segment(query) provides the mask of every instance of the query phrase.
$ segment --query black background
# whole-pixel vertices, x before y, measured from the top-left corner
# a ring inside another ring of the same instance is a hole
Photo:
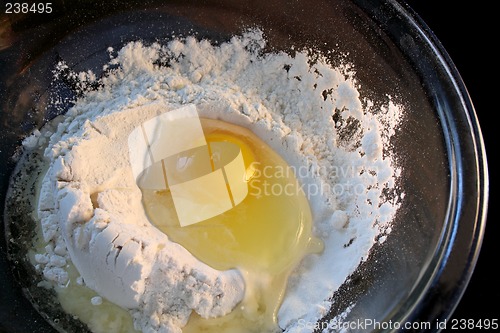
[[[495,100],[499,94],[494,92],[495,85],[495,76],[499,74],[497,62],[499,58],[491,48],[499,40],[493,29],[495,11],[484,1],[414,0],[406,1],[434,33],[446,50],[459,72],[468,90],[475,108],[483,133],[488,158],[490,182],[490,197],[487,222],[483,243],[477,265],[467,289],[452,318],[481,320],[497,318],[500,322],[500,314],[498,278],[495,273],[500,262],[497,258],[500,231],[494,214],[498,210],[494,199],[495,193],[491,193],[495,188],[496,178],[496,161],[492,160],[497,156],[494,135],[498,118],[493,118],[498,108],[495,104]]]

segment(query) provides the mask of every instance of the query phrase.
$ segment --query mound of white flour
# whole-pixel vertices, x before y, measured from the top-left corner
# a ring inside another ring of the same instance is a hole
[[[49,143],[44,154],[51,164],[43,182],[38,209],[45,241],[51,246],[36,256],[37,266],[47,280],[63,285],[67,282],[66,261],[73,262],[82,275],[85,284],[106,298],[131,311],[136,327],[143,331],[179,332],[193,310],[205,317],[218,316],[229,312],[244,295],[244,282],[237,271],[218,272],[193,258],[184,248],[169,241],[167,237],[149,224],[141,203],[141,193],[132,177],[126,144],[127,133],[143,121],[186,104],[195,104],[201,116],[220,119],[249,128],[264,140],[293,167],[310,202],[314,220],[314,234],[325,242],[323,254],[307,256],[290,278],[286,295],[278,315],[279,326],[288,332],[305,332],[297,325],[300,319],[314,323],[326,314],[331,303],[331,296],[368,255],[373,244],[384,241],[401,200],[397,193],[396,181],[399,174],[389,148],[390,137],[394,134],[402,115],[402,109],[391,102],[377,108],[369,101],[361,99],[348,66],[334,69],[323,57],[312,63],[305,52],[298,52],[293,56],[283,53],[261,53],[266,41],[260,31],[251,31],[218,46],[190,37],[183,40],[175,39],[165,45],[132,42],[116,53],[111,48],[107,75],[97,80],[92,72],[75,74],[74,78],[80,81],[83,94],[62,119],[55,132],[42,135],[38,132],[24,142],[28,148]],[[97,90],[85,90],[86,86],[100,86]],[[67,69],[62,62],[58,70]]]

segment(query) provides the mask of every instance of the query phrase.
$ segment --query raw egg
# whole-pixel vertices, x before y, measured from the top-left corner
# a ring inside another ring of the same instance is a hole
[[[274,151],[263,141],[248,129],[222,121],[202,118],[201,122],[206,141],[209,147],[212,172],[218,167],[217,162],[220,156],[230,152],[224,150],[230,146],[220,143],[229,143],[240,148],[244,166],[243,175],[247,193],[243,200],[221,214],[187,226],[181,226],[170,189],[160,190],[143,190],[143,203],[148,216],[152,223],[173,241],[179,243],[201,261],[218,270],[238,269],[244,276],[246,287],[244,300],[229,314],[219,318],[206,319],[193,314],[183,332],[214,332],[239,333],[256,332],[260,333],[279,331],[277,323],[277,313],[286,289],[288,277],[305,255],[323,250],[321,242],[312,236],[312,217],[308,201],[292,169],[281,156]],[[218,195],[208,186],[198,189],[203,196]],[[187,163],[180,159],[178,164]],[[196,159],[196,153],[189,158]]]

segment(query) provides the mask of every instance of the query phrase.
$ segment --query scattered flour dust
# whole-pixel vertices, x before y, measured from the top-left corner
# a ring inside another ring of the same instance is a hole
[[[89,306],[100,306],[104,298],[130,311],[136,329],[146,332],[180,332],[193,310],[204,318],[227,314],[244,295],[244,282],[237,271],[217,271],[198,261],[183,248],[171,242],[148,222],[141,201],[141,193],[132,177],[124,138],[136,125],[161,113],[194,103],[202,117],[219,119],[249,128],[264,140],[293,167],[309,200],[314,220],[314,234],[323,240],[325,247],[322,255],[308,255],[290,277],[287,292],[278,314],[278,324],[286,332],[305,332],[299,321],[315,322],[326,315],[332,302],[332,295],[368,256],[373,244],[384,242],[391,229],[391,223],[402,199],[395,184],[400,173],[391,154],[390,140],[402,118],[402,109],[389,98],[383,106],[361,98],[350,64],[334,68],[321,56],[312,61],[306,50],[292,55],[281,52],[263,52],[266,43],[262,31],[252,30],[217,46],[197,38],[174,39],[165,45],[131,42],[117,52],[109,48],[110,62],[104,66],[105,74],[99,79],[92,72],[72,73],[63,62],[58,65],[55,80],[65,75],[78,82],[79,96],[53,132],[36,132],[24,142],[27,149],[43,145],[49,166],[41,187],[38,209],[45,246],[35,257],[37,267],[48,282],[60,287],[68,284],[67,263],[73,263],[79,270],[77,281],[98,293]]]

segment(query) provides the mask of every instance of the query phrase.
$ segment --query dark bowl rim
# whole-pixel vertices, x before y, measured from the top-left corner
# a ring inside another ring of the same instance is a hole
[[[485,146],[477,115],[470,96],[457,68],[449,55],[435,34],[412,8],[402,0],[386,0],[382,6],[389,5],[420,39],[433,55],[433,59],[442,69],[452,86],[462,109],[437,108],[442,123],[450,159],[450,191],[447,220],[442,236],[442,241],[435,252],[434,265],[429,265],[423,276],[417,284],[400,311],[396,311],[388,320],[412,323],[433,323],[442,322],[450,318],[463,295],[474,271],[480,251],[484,235],[488,208],[489,188],[488,164]],[[466,133],[461,132],[463,128],[468,129]],[[451,286],[451,289],[443,286]]]

